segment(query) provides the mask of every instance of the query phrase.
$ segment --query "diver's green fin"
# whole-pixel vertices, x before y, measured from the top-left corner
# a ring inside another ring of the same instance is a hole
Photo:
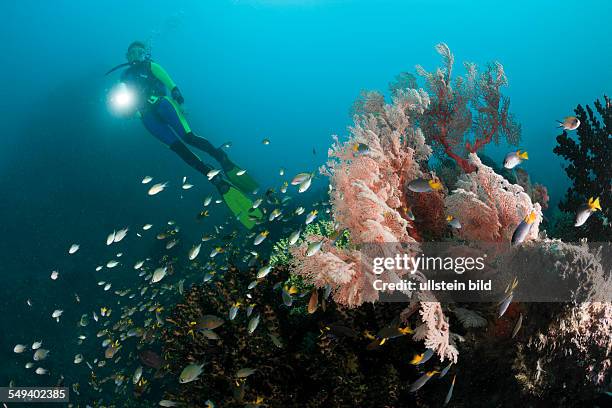
[[[259,187],[258,183],[247,173],[245,172],[239,176],[237,173],[244,170],[239,167],[234,165],[231,169],[224,172],[231,183],[241,190],[247,193],[252,193],[258,189]]]
[[[259,208],[255,209],[252,208],[253,202],[242,192],[235,187],[230,186],[228,191],[222,195],[223,199],[228,207],[241,223],[248,229],[252,229],[258,219],[263,218],[263,214]]]

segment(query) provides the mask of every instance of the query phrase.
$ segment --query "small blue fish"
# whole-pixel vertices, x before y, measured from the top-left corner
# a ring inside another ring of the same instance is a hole
[[[260,279],[266,277],[270,272],[272,268],[272,265],[268,265],[259,269],[258,273],[257,274],[257,279]]]
[[[504,168],[508,169],[512,169],[524,161],[524,160],[528,160],[528,152],[526,151],[516,150],[518,151],[508,153],[505,157],[503,164]]]
[[[438,371],[434,370],[433,371],[429,371],[425,373],[411,385],[409,390],[410,392],[414,392],[418,390],[424,386]]]
[[[522,243],[526,238],[530,231],[532,226],[536,219],[536,215],[535,211],[531,211],[519,224],[515,230],[512,236],[511,241],[512,245],[518,245]]]
[[[446,406],[452,397],[453,392],[456,378],[456,374],[453,378],[452,382],[446,397],[444,402],[443,406]]]
[[[415,217],[411,209],[412,208],[404,207],[403,206],[403,211],[406,216],[408,220],[413,221],[415,220]]]
[[[252,304],[248,306],[246,311],[247,317],[250,317],[253,312],[255,306],[256,305]]]
[[[423,352],[423,357],[422,359],[417,365],[423,364],[429,360],[434,354],[434,350],[429,348],[425,350],[424,354]]]
[[[447,374],[450,369],[452,365],[452,362],[451,362],[442,370],[440,374],[440,378],[442,378]]]
[[[447,215],[447,221],[448,223],[452,228],[459,229],[462,227],[460,221],[453,217],[454,216],[449,215],[448,217]]]
[[[290,307],[292,306],[293,300],[292,296],[284,289],[282,291],[282,296],[283,302],[285,306]]]
[[[521,312],[513,330],[512,335],[511,337],[514,338],[522,326],[523,315]]]
[[[407,188],[411,191],[419,193],[431,192],[434,191],[441,190],[443,187],[440,181],[436,179],[432,180],[428,180],[421,178],[413,180],[408,184]]]
[[[507,310],[512,301],[513,297],[513,292],[511,292],[504,300],[500,305],[499,309],[499,313],[498,317],[502,317],[503,315]]]
[[[327,299],[330,295],[332,290],[332,286],[328,284],[324,286],[324,292],[323,299]]]
[[[247,327],[249,334],[253,333],[257,327],[259,323],[260,319],[260,315],[258,314],[250,320]]]
[[[298,229],[298,230],[293,232],[289,237],[288,242],[290,246],[296,245],[295,244],[299,238],[301,232],[302,231]]]
[[[240,304],[241,303],[237,302],[230,308],[229,315],[229,320],[234,320],[236,316],[239,309]]]
[[[602,210],[598,197],[594,201],[592,197],[588,201],[586,205],[580,207],[576,214],[576,218],[574,226],[579,227],[583,225],[587,221],[590,216],[598,210]]]
[[[312,210],[308,215],[306,218],[305,223],[307,225],[313,222],[317,216],[318,212],[317,210]]]

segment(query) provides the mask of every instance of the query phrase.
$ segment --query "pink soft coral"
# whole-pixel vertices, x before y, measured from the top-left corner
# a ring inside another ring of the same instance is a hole
[[[442,361],[447,358],[453,362],[457,362],[458,353],[457,349],[449,343],[450,335],[449,325],[444,314],[440,303],[433,301],[422,301],[420,304],[420,315],[423,323],[415,328],[414,340],[424,340],[425,347],[436,351]]]
[[[335,136],[335,144],[329,152],[330,159],[321,172],[331,178],[331,201],[334,219],[340,228],[349,230],[352,243],[363,246],[360,251],[336,248],[326,238],[320,252],[310,257],[306,256],[307,243],[324,238],[310,235],[302,245],[291,250],[295,265],[294,272],[304,277],[318,287],[330,284],[333,289],[333,298],[337,303],[350,307],[358,306],[365,302],[376,302],[380,296],[373,286],[374,279],[379,279],[383,282],[398,282],[404,272],[389,270],[380,275],[375,275],[371,269],[371,257],[392,257],[403,252],[400,243],[412,243],[421,238],[414,225],[407,217],[408,200],[406,196],[406,184],[415,179],[424,176],[423,171],[432,152],[421,130],[414,126],[414,116],[422,114],[429,104],[427,94],[422,91],[406,89],[395,93],[392,104],[386,105],[375,115],[356,117],[347,142],[341,144]],[[417,330],[416,338],[425,340],[426,346],[436,350],[441,357],[456,361],[458,351],[449,344],[449,326],[442,312],[441,305],[430,299],[422,305],[423,324]],[[426,220],[439,223],[443,219],[443,193],[424,194],[425,199],[410,200],[417,213],[432,215]],[[354,149],[364,144],[368,149]],[[382,245],[368,246],[369,242]]]
[[[419,163],[426,161],[431,154],[431,150],[425,143],[424,137],[420,129],[414,127],[411,112],[422,112],[429,102],[426,93],[413,90],[405,90],[394,97],[393,104],[385,105],[382,113],[377,116],[355,117],[355,125],[349,129],[351,134],[347,142],[341,143],[337,139],[329,154],[330,159],[322,172],[330,176],[332,188],[331,199],[335,219],[342,228],[348,228],[354,242],[414,242],[408,231],[408,222],[401,214],[401,209],[406,203],[404,192],[404,184],[422,175]],[[355,146],[367,145],[367,152],[355,152]]]
[[[331,201],[334,218],[339,228],[349,230],[352,242],[358,245],[374,243],[379,245],[375,249],[382,256],[392,256],[403,251],[399,243],[416,242],[410,234],[409,222],[403,215],[402,207],[406,205],[404,190],[405,183],[422,175],[420,163],[425,163],[431,152],[420,129],[415,127],[411,114],[422,113],[429,101],[425,92],[412,90],[403,90],[396,93],[391,104],[384,105],[378,115],[356,116],[348,141],[341,143],[335,136],[335,143],[330,151],[327,166],[320,171],[331,177]],[[400,276],[391,270],[378,277],[371,270],[369,259],[355,263],[356,256],[368,257],[364,251],[341,250],[331,245],[325,245],[319,253],[311,257],[305,257],[305,244],[292,250],[296,265],[295,272],[308,278],[317,286],[330,281],[330,275],[340,274],[344,279],[332,279],[335,291],[334,299],[342,305],[357,306],[364,302],[378,301],[378,294],[373,287],[373,281],[378,278],[385,282],[399,282]],[[311,241],[320,238],[311,236],[306,241]],[[356,146],[367,146],[366,149],[355,149]]]
[[[379,300],[379,293],[373,288],[373,281],[378,278],[385,282],[398,282],[402,275],[400,271],[386,271],[381,275],[374,275],[370,265],[372,256],[392,257],[403,252],[400,243],[413,243],[422,238],[407,214],[409,202],[415,207],[415,211],[426,222],[418,227],[436,227],[439,236],[446,227],[444,212],[444,192],[425,193],[407,198],[405,184],[420,177],[431,177],[424,174],[432,150],[425,142],[425,135],[414,125],[430,106],[429,96],[423,90],[405,89],[394,92],[393,103],[382,105],[377,97],[376,113],[356,117],[348,141],[341,143],[335,136],[335,143],[328,153],[329,160],[321,172],[330,177],[332,214],[340,229],[349,229],[352,244],[362,247],[360,251],[336,248],[330,241],[319,236],[309,236],[302,245],[291,250],[295,264],[295,273],[304,277],[318,287],[332,285],[334,300],[339,304],[351,307]],[[531,202],[526,195],[513,200],[500,189],[506,188],[491,169],[485,168],[474,154],[470,159],[470,169],[479,169],[475,175],[464,176],[456,196],[448,201],[448,206],[457,211],[454,215],[467,225],[468,235],[476,232],[473,220],[459,213],[468,212],[470,204],[477,203],[476,207],[486,211],[493,230],[484,238],[495,239],[506,237],[511,224],[527,214],[516,215],[519,204],[531,208]],[[417,327],[415,339],[424,340],[427,347],[436,351],[440,357],[456,361],[458,351],[450,343],[449,325],[438,302],[431,296],[421,302],[421,316],[423,324]],[[321,251],[311,257],[306,256],[307,243],[322,239],[324,243]],[[465,204],[457,200],[461,195],[471,198]],[[503,82],[503,72],[500,67],[498,80]],[[519,192],[509,191],[510,196]],[[371,243],[384,245],[366,246]],[[537,235],[537,224],[534,229]]]
[[[520,185],[510,183],[491,168],[483,164],[476,154],[470,154],[469,159],[470,165],[476,168],[474,172],[462,175],[457,181],[456,188],[445,200],[447,212],[459,220],[462,226],[457,232],[458,236],[464,239],[476,241],[499,242],[509,242],[516,227],[531,211],[535,211],[536,219],[526,240],[537,239],[539,232],[539,225],[542,219],[541,206],[537,203],[533,203]]]
[[[328,239],[317,235],[309,235],[302,245],[292,248],[291,252],[295,267],[294,272],[298,275],[302,276],[309,282],[320,288],[329,285],[332,289],[332,296],[335,302],[341,305],[349,307],[355,307],[365,302],[373,302],[378,300],[378,293],[373,286],[374,275],[371,270],[367,270],[361,261],[361,253],[357,251],[338,248]],[[324,241],[320,251],[312,256],[307,256],[306,251],[309,242]]]

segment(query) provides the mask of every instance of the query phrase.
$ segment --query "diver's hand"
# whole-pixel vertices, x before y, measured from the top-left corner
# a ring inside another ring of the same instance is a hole
[[[175,86],[171,91],[171,95],[174,100],[179,104],[183,104],[184,103],[184,99],[178,87]]]

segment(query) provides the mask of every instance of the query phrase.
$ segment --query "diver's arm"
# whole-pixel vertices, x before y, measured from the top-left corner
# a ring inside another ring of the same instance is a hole
[[[151,71],[155,77],[161,81],[170,91],[171,89],[171,95],[174,100],[180,104],[184,103],[184,98],[176,85],[167,72],[158,64],[154,62],[151,62]]]
[[[163,68],[158,64],[154,62],[150,63],[152,74],[158,79],[170,90],[176,87],[176,85],[164,68]]]

